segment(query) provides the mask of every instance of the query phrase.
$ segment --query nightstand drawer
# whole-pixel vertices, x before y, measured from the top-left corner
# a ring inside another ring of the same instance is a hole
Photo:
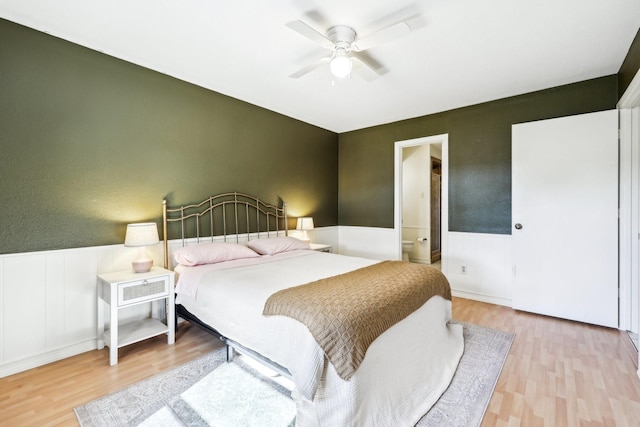
[[[151,299],[156,298],[167,297],[169,290],[169,282],[168,278],[155,278],[148,280],[142,280],[131,282],[123,283],[118,286],[118,306],[133,304],[143,301],[148,301]]]

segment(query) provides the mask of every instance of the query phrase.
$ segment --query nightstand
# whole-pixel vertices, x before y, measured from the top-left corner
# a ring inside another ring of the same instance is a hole
[[[331,253],[332,251],[332,245],[310,243],[310,248],[315,251]]]
[[[166,333],[168,337],[167,341],[169,345],[175,343],[174,272],[160,267],[153,267],[148,273],[136,273],[132,271],[124,271],[101,274],[97,276],[97,348],[102,349],[106,344],[110,351],[110,365],[118,364],[118,348],[162,334]],[[119,325],[118,320],[119,309],[145,303],[151,303],[152,317],[141,320]],[[105,304],[109,305],[110,320],[108,329],[105,329]],[[163,302],[164,310],[158,303]]]

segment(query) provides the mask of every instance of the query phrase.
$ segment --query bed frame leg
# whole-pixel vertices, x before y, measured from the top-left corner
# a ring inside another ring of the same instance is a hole
[[[227,362],[231,362],[233,360],[234,356],[234,351],[233,347],[228,344],[226,346],[226,360]]]

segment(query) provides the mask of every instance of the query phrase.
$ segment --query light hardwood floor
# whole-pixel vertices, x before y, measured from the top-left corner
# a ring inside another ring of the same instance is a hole
[[[513,332],[516,336],[486,413],[482,426],[579,426],[583,427],[596,426],[640,426],[640,382],[636,370],[637,356],[627,335],[616,330],[517,311],[510,308],[461,299],[454,299],[453,318],[504,331]]]
[[[515,311],[509,308],[454,297],[453,312],[455,319],[514,333],[516,337],[488,408],[482,426],[634,426],[640,426],[640,380],[637,376],[633,350],[627,336],[615,330]],[[168,346],[162,338],[158,337],[121,349],[119,364],[113,367],[108,366],[108,350],[93,351],[8,377],[0,379],[0,426],[78,425],[72,408],[198,357],[220,347],[219,343],[197,327],[185,324],[180,327],[175,346]]]
[[[222,346],[220,342],[198,327],[185,323],[180,326],[173,346],[166,345],[166,336],[159,336],[119,349],[119,364],[109,367],[109,355],[108,348],[88,352],[24,372],[0,379],[0,426],[78,426],[73,408],[168,369],[194,359]]]

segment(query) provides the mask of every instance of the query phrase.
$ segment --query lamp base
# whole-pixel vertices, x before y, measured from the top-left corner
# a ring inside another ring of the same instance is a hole
[[[149,259],[147,260],[136,260],[132,261],[132,265],[133,269],[136,273],[144,273],[150,271],[153,265],[153,260]]]
[[[137,257],[132,261],[132,267],[135,273],[144,273],[150,271],[153,265],[153,259],[148,255],[146,251],[146,247],[142,246],[139,250]]]
[[[305,242],[310,243],[310,239],[307,234],[307,232],[306,230],[302,230],[302,236],[298,237],[298,239]]]

